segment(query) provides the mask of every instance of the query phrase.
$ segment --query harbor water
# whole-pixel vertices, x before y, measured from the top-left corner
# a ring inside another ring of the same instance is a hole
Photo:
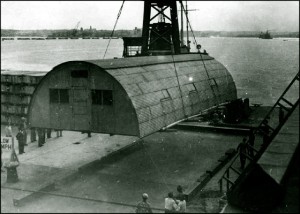
[[[279,38],[268,40],[264,40],[256,38],[227,38],[218,37],[214,38],[196,38],[198,44],[202,44],[202,50],[204,49],[213,57],[224,65],[232,75],[237,87],[238,97],[249,98],[251,103],[260,103],[263,105],[273,105],[290,82],[299,70],[299,39]],[[55,66],[66,61],[83,60],[102,59],[104,55],[109,39],[98,39],[54,40],[6,40],[1,42],[1,70],[42,71],[49,71]],[[123,39],[113,39],[110,43],[105,59],[116,57],[121,58],[123,50]],[[299,84],[288,94],[290,100],[295,99],[299,97]],[[195,47],[195,43],[192,39],[192,51],[196,51]]]

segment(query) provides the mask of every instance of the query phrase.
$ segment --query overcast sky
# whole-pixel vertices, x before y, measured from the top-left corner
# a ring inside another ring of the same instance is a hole
[[[88,28],[91,26],[97,29],[105,29],[112,30],[119,10],[123,1],[1,1],[1,29],[17,29],[26,30],[43,29],[73,29],[80,20],[79,27]],[[263,31],[268,29],[278,31],[299,31],[299,1],[214,1],[188,1],[188,5],[189,9],[198,9],[195,11],[190,11],[189,16],[193,30],[240,31]],[[134,27],[142,28],[143,12],[143,1],[125,1],[124,7],[116,29],[134,29]]]

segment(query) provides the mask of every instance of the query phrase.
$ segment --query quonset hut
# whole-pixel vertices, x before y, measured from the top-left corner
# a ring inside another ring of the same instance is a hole
[[[185,118],[196,114],[205,109],[237,98],[236,89],[233,79],[224,66],[211,57],[203,55],[203,62],[198,54],[176,55],[173,62],[172,56],[157,56],[133,58],[92,61],[72,61],[58,65],[41,80],[33,95],[29,111],[29,120],[32,127],[39,127],[79,131],[87,131],[112,134],[133,135],[142,137],[157,131],[168,125]],[[204,64],[209,72],[205,71]]]
[[[189,47],[180,45],[176,1],[145,1],[143,32],[143,37],[129,38],[124,38],[124,58],[120,59],[76,61],[65,62],[53,68],[40,82],[35,91],[31,100],[28,115],[31,127],[93,132],[136,136],[143,137],[155,132],[173,123],[197,114],[201,111],[220,104],[237,99],[236,86],[230,74],[225,67],[213,58],[206,54],[196,53],[189,53]],[[171,11],[170,23],[161,22],[150,24],[150,13],[151,7],[164,8],[158,13],[161,14],[169,7]]]

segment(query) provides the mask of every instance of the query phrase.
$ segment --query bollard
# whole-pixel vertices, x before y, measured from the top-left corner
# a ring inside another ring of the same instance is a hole
[[[7,169],[7,183],[14,183],[18,182],[19,179],[18,178],[17,169],[16,169],[19,165],[19,161],[14,149],[13,149],[11,154],[10,161],[10,162],[6,164],[5,168]]]
[[[7,166],[5,167],[7,170],[7,183],[14,183],[18,182],[18,178],[17,169],[16,171],[17,166]]]

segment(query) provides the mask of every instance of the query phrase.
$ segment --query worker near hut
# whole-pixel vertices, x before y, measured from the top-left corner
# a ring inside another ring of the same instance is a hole
[[[136,213],[152,213],[152,210],[149,203],[147,202],[148,198],[148,194],[147,193],[143,193],[142,196],[142,202],[140,202],[137,206]]]
[[[250,157],[254,157],[254,149],[253,151],[254,145],[255,137],[253,128],[250,129],[249,138],[249,145],[252,147],[249,147],[248,152],[248,153]]]
[[[179,201],[177,207],[176,212],[181,213],[185,213],[186,211],[186,202],[185,197],[186,196],[182,195],[178,198]]]
[[[23,139],[24,137],[23,141],[25,146],[29,145],[27,143],[27,126],[26,119],[27,118],[23,117],[21,119],[21,127],[23,131]]]
[[[38,145],[39,147],[43,146],[43,145],[45,142],[45,130],[41,128],[37,128],[38,136]]]
[[[239,152],[241,167],[242,171],[245,167],[246,160],[247,148],[247,142],[246,144],[247,139],[245,138],[243,138],[243,142],[242,142],[238,145],[237,150]]]
[[[18,141],[19,154],[21,154],[25,153],[24,150],[24,145],[25,147],[24,142],[24,131],[20,125],[19,130],[18,134],[17,132],[16,138]]]
[[[47,138],[51,138],[51,132],[52,130],[51,129],[47,129]]]
[[[31,142],[35,142],[36,140],[36,129],[32,127],[31,127],[30,131],[31,135]]]
[[[267,145],[269,141],[269,137],[270,131],[268,124],[268,120],[265,120],[264,122],[264,126],[262,127],[263,133],[263,145],[265,146]]]
[[[175,195],[175,199],[177,200],[181,200],[179,199],[183,197],[184,199],[185,197],[185,196],[183,192],[183,189],[181,185],[178,185],[177,188],[177,194]]]
[[[279,122],[280,124],[283,123],[284,117],[284,112],[282,107],[280,107],[279,112]]]

